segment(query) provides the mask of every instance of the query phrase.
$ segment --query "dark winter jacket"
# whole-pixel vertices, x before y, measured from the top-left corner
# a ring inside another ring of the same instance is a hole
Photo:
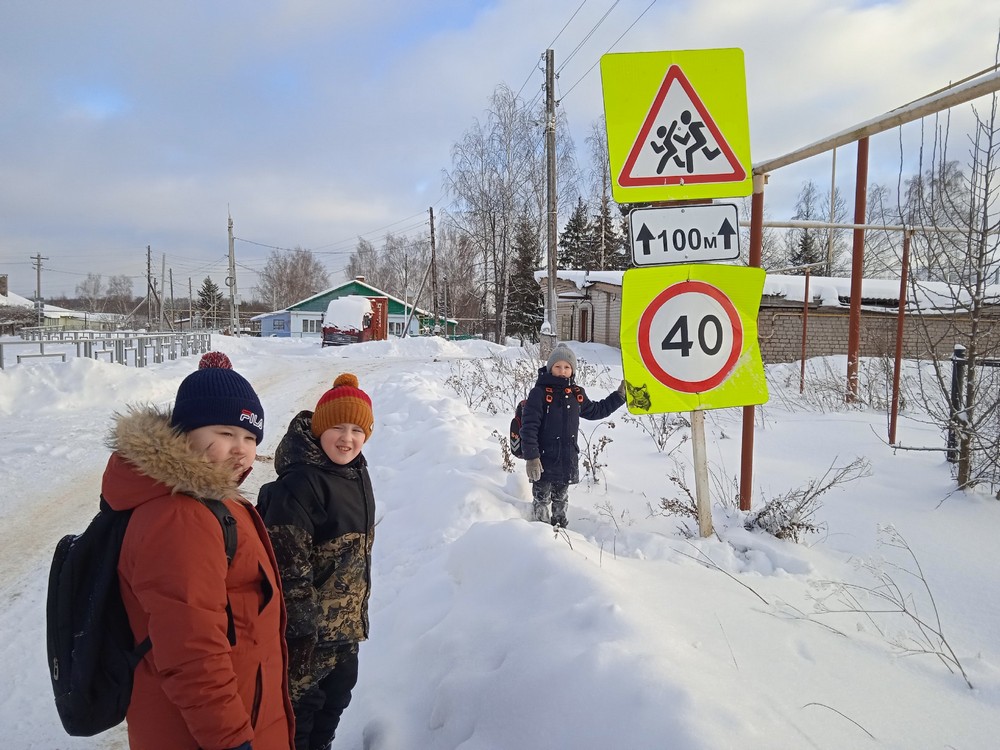
[[[578,435],[580,418],[595,420],[606,418],[625,403],[623,398],[616,390],[601,401],[591,401],[582,387],[575,384],[574,379],[553,376],[546,367],[541,367],[536,383],[529,393],[524,407],[520,432],[523,454],[526,460],[540,457],[543,470],[542,481],[564,484],[579,483],[579,454]]]
[[[311,430],[312,411],[302,411],[292,421],[275,454],[275,468],[278,478],[260,488],[258,506],[272,539],[281,574],[288,614],[287,638],[293,651],[306,644],[323,648],[366,640],[369,632],[368,609],[371,578],[371,553],[374,536],[375,504],[367,463],[362,453],[348,465],[337,465],[329,459]]]
[[[130,748],[146,750],[222,750],[252,742],[253,750],[289,750],[292,745],[292,710],[288,697],[287,665],[284,638],[285,616],[276,561],[262,522],[255,509],[239,496],[229,468],[207,463],[189,449],[186,437],[170,427],[170,414],[145,406],[118,417],[110,441],[113,451],[103,477],[102,495],[115,510],[133,509],[122,545],[118,568],[122,597],[135,640],[150,638],[153,647],[136,668],[127,719]],[[228,566],[223,535],[217,518],[198,498],[223,499],[236,521],[237,549]],[[234,645],[227,632],[231,621],[234,628]]]

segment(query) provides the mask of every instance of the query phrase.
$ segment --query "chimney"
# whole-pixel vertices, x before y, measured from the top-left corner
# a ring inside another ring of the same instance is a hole
[[[359,282],[365,282],[365,276],[361,275],[355,277],[355,280]]]
[[[0,296],[8,297],[8,278],[7,274],[0,274]]]

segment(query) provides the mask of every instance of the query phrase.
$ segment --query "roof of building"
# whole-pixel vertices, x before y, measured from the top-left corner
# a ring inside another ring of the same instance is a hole
[[[913,281],[906,290],[907,308],[929,311],[962,308],[969,303],[969,294],[962,285],[938,281]],[[814,303],[829,307],[849,307],[852,281],[849,277],[813,276],[809,277],[809,295]],[[899,308],[899,279],[862,279],[861,305],[878,308]],[[767,274],[762,296],[790,302],[802,302],[805,294],[805,275]],[[624,271],[589,271],[570,269],[558,269],[557,279],[574,283],[580,291],[598,282],[621,287]],[[992,284],[985,287],[984,298],[988,304],[1000,304],[1000,285]],[[541,284],[547,277],[546,270],[536,270],[534,278]],[[560,298],[570,298],[565,292]]]

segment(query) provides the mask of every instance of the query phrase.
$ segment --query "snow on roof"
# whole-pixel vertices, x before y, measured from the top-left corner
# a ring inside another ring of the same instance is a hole
[[[92,313],[76,311],[49,304],[43,304],[43,313],[46,318],[56,319],[61,318],[75,318],[98,321],[105,320],[112,322],[118,320],[121,316],[109,313]],[[0,306],[4,306],[34,309],[35,305],[34,301],[9,291],[6,296],[0,294]]]
[[[7,296],[0,295],[0,305],[5,306],[10,306],[30,308],[34,308],[34,303],[30,300],[8,290]]]
[[[431,316],[430,312],[415,305],[412,301],[408,302],[373,286],[366,282],[355,278],[342,283],[294,303],[289,307],[294,308],[352,284],[360,285],[372,291],[372,296],[384,297],[401,305],[407,310],[414,309],[418,315],[425,316]]]
[[[935,281],[916,281],[906,290],[907,306],[912,309],[931,310],[952,310],[969,302],[969,295],[964,285]],[[843,306],[851,294],[851,278],[810,276],[809,296],[824,306]],[[805,276],[767,274],[763,294],[767,296],[780,296],[791,301],[803,301],[805,287]],[[899,280],[889,279],[862,279],[862,303],[869,304],[876,300],[884,301],[890,306],[898,306],[899,296]],[[1000,297],[1000,286],[990,285],[985,288],[985,299],[995,303]]]
[[[569,269],[558,269],[556,273],[557,279],[573,282],[581,290],[595,283],[605,283],[618,286],[622,286],[623,271],[592,271]],[[534,275],[535,280],[539,283],[547,277],[547,272],[543,270],[535,270]]]
[[[913,309],[945,311],[963,307],[969,303],[969,294],[964,285],[937,281],[917,281],[907,286],[907,308]],[[829,277],[811,275],[810,280],[809,296],[823,306],[840,307],[847,305],[851,292],[851,278]],[[897,307],[899,297],[899,279],[862,279],[862,304],[879,304],[884,307]],[[805,275],[767,274],[762,295],[783,298],[790,301],[802,301],[804,296]],[[589,271],[559,268],[556,273],[557,279],[573,283],[581,291],[595,283],[604,283],[621,287],[624,271]],[[988,285],[985,289],[985,300],[992,304],[1000,304],[1000,285]],[[547,275],[545,270],[535,270],[534,279],[541,284]],[[573,295],[564,293],[559,296],[568,300]]]
[[[284,314],[288,314],[288,310],[278,310],[274,311],[257,314],[250,318],[251,321],[261,321],[267,319],[271,317],[280,315]]]
[[[362,328],[364,315],[372,315],[371,302],[369,298],[356,295],[350,295],[330,301],[323,317],[323,325],[344,329],[353,328],[358,329]]]

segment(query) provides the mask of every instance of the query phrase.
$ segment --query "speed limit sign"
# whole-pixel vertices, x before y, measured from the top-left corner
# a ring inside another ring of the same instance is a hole
[[[638,346],[644,365],[658,380],[672,389],[686,393],[697,393],[718,387],[731,372],[741,352],[743,340],[743,326],[735,306],[718,288],[701,281],[684,281],[667,288],[647,307],[640,319],[638,337]]]
[[[624,274],[621,337],[622,353],[626,380],[648,396],[649,409],[642,409],[642,399],[629,399],[629,409],[635,413],[683,411],[765,403],[768,396],[757,339],[756,319],[765,275],[761,269],[734,266],[699,264],[631,269]]]

